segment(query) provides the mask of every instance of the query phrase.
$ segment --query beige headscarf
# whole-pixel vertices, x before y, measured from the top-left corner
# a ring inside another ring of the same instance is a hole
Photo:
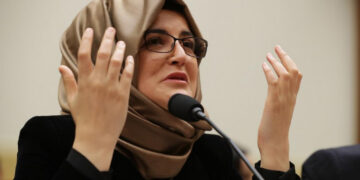
[[[203,134],[204,130],[209,130],[212,128],[206,122],[202,121],[195,123],[188,123],[173,116],[166,110],[154,103],[140,92],[133,83],[131,88],[127,120],[117,144],[117,150],[131,159],[145,179],[164,178],[168,178],[176,176],[180,171],[187,159],[192,149],[194,142]],[[164,5],[165,0],[93,0],[78,14],[70,26],[63,35],[60,46],[62,57],[61,64],[68,66],[77,77],[78,72],[77,63],[77,52],[82,35],[86,28],[90,27],[94,29],[94,37],[92,49],[92,59],[93,63],[103,35],[107,27],[113,26],[117,30],[116,41],[121,40],[125,41],[127,46],[126,51],[126,55],[136,55],[141,40],[144,33],[153,22]],[[188,9],[182,0],[174,0],[179,4],[184,6],[184,15],[187,20],[192,31],[196,36],[202,37]],[[66,98],[66,94],[63,82],[60,79],[59,90],[59,102],[63,113],[71,113]],[[195,97],[199,102],[201,99],[200,79],[198,75],[198,83]],[[135,76],[133,81],[136,82],[136,74]],[[137,63],[137,59],[135,59],[135,66]]]

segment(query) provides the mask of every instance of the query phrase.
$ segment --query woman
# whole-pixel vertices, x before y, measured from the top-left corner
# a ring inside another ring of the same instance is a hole
[[[207,123],[202,121],[191,124],[176,118],[167,112],[167,103],[172,94],[179,93],[189,95],[200,101],[201,95],[198,67],[206,52],[207,42],[203,39],[185,4],[180,0],[137,1],[131,0],[95,0],[80,12],[63,36],[61,47],[63,57],[60,69],[62,80],[59,89],[59,100],[63,112],[71,114],[66,116],[36,117],[32,119],[25,125],[20,134],[18,160],[15,179],[240,179],[232,163],[231,149],[222,138],[212,135],[203,135],[204,131],[212,129]],[[274,68],[279,78],[275,76],[267,65],[263,66],[269,86],[269,92],[259,133],[259,147],[261,154],[261,162],[256,165],[266,179],[295,178],[294,167],[289,168],[288,141],[288,131],[301,78],[296,66],[280,47],[276,47],[276,52],[280,57],[282,64],[269,54],[267,58]],[[122,69],[123,59],[126,55],[126,61]]]

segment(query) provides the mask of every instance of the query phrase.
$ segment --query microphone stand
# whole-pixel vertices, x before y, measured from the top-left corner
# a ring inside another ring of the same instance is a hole
[[[202,119],[207,121],[222,137],[231,144],[231,145],[247,166],[254,174],[259,180],[264,180],[264,179],[256,169],[252,166],[243,153],[234,142],[221,131],[209,118],[208,119],[204,113],[203,113],[201,108],[197,107],[196,106],[193,110],[193,114],[195,114],[197,119]]]

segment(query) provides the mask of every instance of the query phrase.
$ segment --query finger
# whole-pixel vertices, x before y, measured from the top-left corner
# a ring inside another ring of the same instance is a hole
[[[67,95],[67,99],[70,103],[71,102],[77,91],[77,84],[73,73],[67,66],[61,65],[59,68],[59,70],[61,74],[63,81],[65,89]]]
[[[92,71],[93,65],[91,59],[91,51],[93,39],[93,31],[91,28],[87,28],[84,33],[81,40],[78,52],[78,60],[79,78],[80,78],[83,76],[87,76]]]
[[[295,89],[296,87],[296,92],[298,92],[300,87],[300,86],[303,76],[301,72],[299,72],[298,75],[296,84]]]
[[[124,56],[125,44],[123,41],[119,41],[116,46],[116,48],[110,61],[108,73],[108,77],[113,80],[117,80],[118,82],[119,78],[120,72]]]
[[[295,63],[288,54],[284,51],[280,45],[276,45],[275,47],[275,51],[278,56],[280,59],[280,60],[286,69],[289,73],[298,73],[298,69]]]
[[[285,68],[281,63],[282,62],[280,62],[274,58],[274,56],[270,53],[268,53],[266,57],[269,62],[272,66],[279,78],[281,75],[282,74],[287,74],[287,70]]]
[[[114,41],[115,31],[115,29],[111,27],[109,27],[105,32],[100,46],[98,52],[94,70],[97,74],[98,73],[105,75],[108,69],[109,61],[113,45]]]
[[[271,69],[267,64],[265,61],[262,65],[263,70],[268,84],[272,84],[276,82],[277,78],[276,76]]]
[[[126,60],[126,64],[121,76],[120,83],[121,87],[126,89],[128,92],[130,89],[133,75],[134,67],[134,60],[132,56],[128,56]]]

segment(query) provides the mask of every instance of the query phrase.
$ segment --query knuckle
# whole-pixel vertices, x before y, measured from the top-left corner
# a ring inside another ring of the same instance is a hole
[[[103,82],[97,78],[92,80],[91,81],[89,84],[91,89],[94,90],[98,90],[102,88],[103,86]]]
[[[269,84],[269,86],[276,86],[277,85],[277,81],[271,81],[267,84]]]
[[[123,72],[122,76],[126,78],[131,79],[133,75],[133,72],[126,69],[123,71]]]
[[[291,78],[290,74],[289,73],[285,73],[281,75],[281,78],[286,81],[290,80]]]
[[[88,52],[89,51],[83,50],[79,50],[78,53],[78,60],[83,60],[89,58],[90,56]]]
[[[119,97],[123,98],[126,97],[126,91],[122,89],[118,89],[117,93]]]
[[[112,59],[111,62],[111,66],[116,67],[116,68],[121,67],[122,63],[121,60],[117,59]]]
[[[298,69],[292,69],[288,72],[291,74],[297,76],[299,75],[299,73]]]
[[[117,89],[119,88],[111,87],[109,89],[108,87],[108,92],[109,96],[114,98],[118,99],[122,97],[121,92]]]
[[[109,53],[104,51],[99,51],[97,55],[98,59],[107,59],[109,57]]]
[[[277,86],[278,84],[278,80],[271,80],[269,81],[268,82],[268,86],[273,87]]]
[[[304,75],[300,72],[298,72],[298,76],[301,80],[303,76]]]
[[[126,94],[127,96],[125,89],[124,91],[123,87],[119,86],[114,86],[111,91],[110,93],[111,97],[115,98],[118,101],[122,101],[126,98]]]

